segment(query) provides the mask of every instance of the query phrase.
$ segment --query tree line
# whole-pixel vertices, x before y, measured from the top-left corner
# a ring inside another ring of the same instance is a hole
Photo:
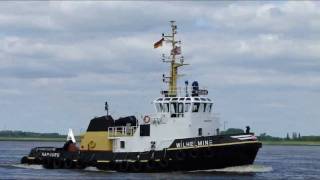
[[[61,135],[57,133],[39,133],[31,132],[17,131],[7,130],[4,130],[0,131],[0,137],[36,137],[53,138],[57,138],[64,137],[67,135]]]
[[[285,141],[283,140],[292,141],[320,141],[320,136],[304,136],[299,133],[295,132],[294,131],[290,137],[290,134],[288,133],[287,132],[286,137],[276,137],[269,135],[265,133],[261,133],[261,134],[257,136],[258,140],[263,141]],[[223,135],[230,134],[237,134],[244,133],[244,130],[242,129],[234,128],[230,128],[225,131],[221,131],[220,135],[221,134]]]

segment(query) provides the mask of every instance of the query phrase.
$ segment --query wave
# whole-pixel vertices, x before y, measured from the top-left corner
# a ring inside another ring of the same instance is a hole
[[[88,166],[90,167],[87,167],[83,170],[87,171],[96,172],[115,172],[117,171],[107,170],[101,170],[95,167]]]
[[[11,165],[11,166],[19,168],[30,169],[34,169],[39,170],[40,169],[44,169],[42,165],[35,165],[21,164],[15,164]]]
[[[192,172],[213,172],[230,173],[258,173],[269,172],[273,171],[273,168],[269,166],[257,165],[245,165],[241,166],[237,166],[224,168],[220,169],[215,169],[203,170],[189,171]]]

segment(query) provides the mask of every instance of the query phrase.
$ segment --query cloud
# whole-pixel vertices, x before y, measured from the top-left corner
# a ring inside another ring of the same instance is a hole
[[[296,2],[177,2],[60,2],[5,2],[0,7],[0,95],[6,103],[6,111],[2,111],[6,123],[13,128],[24,128],[19,126],[21,119],[26,119],[38,125],[41,116],[52,116],[46,121],[57,121],[62,122],[67,119],[70,126],[75,124],[79,130],[93,114],[102,114],[101,104],[107,99],[111,100],[116,114],[120,115],[151,111],[153,107],[149,104],[164,86],[161,82],[162,73],[167,73],[167,64],[161,64],[161,54],[168,51],[168,46],[161,49],[153,49],[152,44],[161,37],[161,33],[170,33],[168,20],[176,19],[178,26],[178,38],[182,40],[182,49],[186,63],[190,63],[191,67],[183,67],[182,73],[188,74],[179,80],[197,80],[209,89],[211,94],[226,101],[219,101],[216,108],[231,121],[240,126],[260,118],[259,114],[275,113],[275,109],[269,108],[269,112],[265,112],[266,107],[276,107],[276,103],[288,105],[283,110],[284,118],[292,117],[292,110],[299,103],[289,98],[299,96],[300,101],[306,104],[302,111],[318,106],[317,102],[309,103],[320,88],[319,36],[320,22],[319,4],[311,1]],[[31,112],[42,112],[36,115],[28,114],[27,110],[17,110],[15,104],[17,100],[23,106],[33,105],[27,109]],[[254,110],[252,114],[240,102],[248,100],[248,94],[254,96],[248,108]],[[256,124],[258,133],[265,130],[263,125]],[[315,132],[313,127],[307,126],[303,132]],[[54,129],[58,131],[65,128],[55,124]],[[29,125],[28,129],[35,130],[40,128]],[[11,114],[17,111],[22,112],[12,117]],[[269,130],[276,134],[282,134],[277,130]],[[294,114],[300,118],[307,114]],[[314,118],[318,117],[318,113],[312,113]],[[274,96],[274,101],[267,100]],[[261,123],[268,120],[262,118]],[[281,117],[272,116],[277,120]],[[287,97],[280,101],[281,97]],[[62,109],[56,107],[62,105]],[[299,121],[295,127],[299,127]]]

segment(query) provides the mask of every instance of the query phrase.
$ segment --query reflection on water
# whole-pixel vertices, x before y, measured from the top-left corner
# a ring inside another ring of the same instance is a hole
[[[320,158],[319,154],[320,150],[320,146],[263,146],[259,152],[254,165],[231,167],[221,169],[203,170],[199,171],[183,172],[155,173],[120,173],[112,171],[101,171],[93,167],[89,167],[83,170],[66,170],[62,169],[56,170],[51,170],[45,169],[40,165],[23,165],[19,164],[21,157],[29,153],[31,148],[37,146],[55,146],[59,147],[64,144],[60,142],[20,142],[0,141],[0,179],[43,179],[47,177],[51,179],[217,179],[221,180],[226,179],[255,180],[270,179],[320,179]]]

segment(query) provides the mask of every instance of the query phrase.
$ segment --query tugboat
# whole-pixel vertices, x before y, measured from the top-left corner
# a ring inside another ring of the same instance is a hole
[[[77,168],[81,169],[90,166],[96,167],[103,170],[109,170],[123,172],[149,172],[182,171],[205,170],[252,164],[259,149],[262,145],[248,127],[245,133],[228,135],[219,134],[219,121],[212,116],[213,106],[213,101],[207,97],[208,90],[200,88],[197,81],[192,82],[191,87],[186,80],[184,88],[177,88],[178,68],[185,65],[183,56],[181,56],[181,41],[176,41],[177,27],[174,21],[171,21],[171,27],[172,31],[170,35],[166,35],[162,34],[162,38],[158,42],[154,43],[154,48],[158,48],[162,46],[164,41],[172,45],[171,51],[169,56],[162,55],[162,61],[170,64],[170,76],[163,75],[163,82],[168,83],[168,89],[161,91],[161,96],[157,98],[153,101],[156,113],[147,115],[140,119],[138,119],[134,116],[123,117],[115,120],[108,112],[108,103],[104,103],[107,115],[93,118],[90,122],[86,132],[80,138],[80,146],[78,147],[71,130],[69,130],[67,140],[63,147],[34,147],[29,154],[21,159],[21,163],[34,164],[40,164],[49,169],[54,169],[63,168],[68,169]]]

